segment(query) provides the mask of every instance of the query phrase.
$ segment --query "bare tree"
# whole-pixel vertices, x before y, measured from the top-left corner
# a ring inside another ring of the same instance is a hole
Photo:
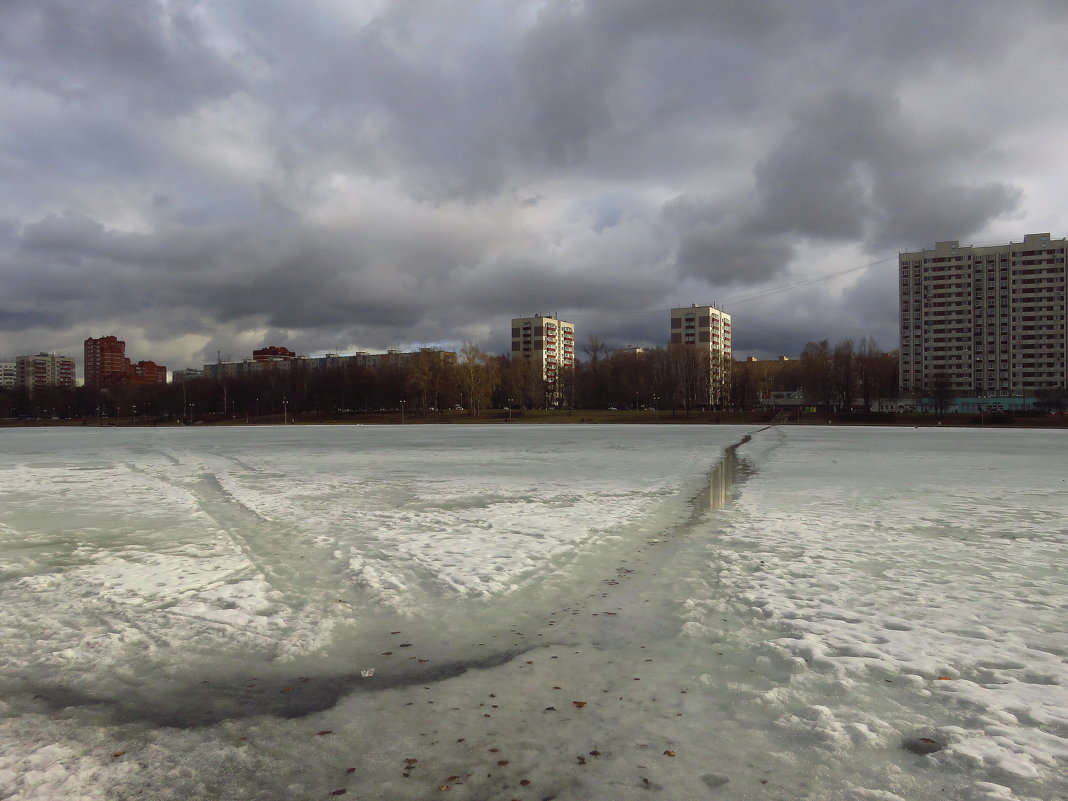
[[[925,386],[925,396],[940,418],[943,415],[955,395],[951,375],[941,371],[933,374]]]
[[[748,409],[756,406],[760,397],[758,393],[757,380],[754,376],[754,371],[749,369],[733,370],[731,375],[730,390],[731,403],[740,409]]]
[[[845,411],[851,410],[856,390],[856,379],[854,346],[851,339],[844,339],[836,345],[831,355],[832,378],[834,398],[838,409]]]
[[[583,346],[583,350],[591,364],[596,364],[602,359],[607,357],[608,352],[607,346],[595,335],[590,335]]]
[[[709,381],[711,373],[709,360],[711,355],[708,351],[689,346],[676,344],[669,347],[668,353],[673,389],[673,399],[676,404],[682,406],[688,418],[691,409],[708,406],[710,397],[709,390]]]
[[[665,408],[666,405],[671,404],[674,411],[674,403],[671,364],[668,352],[660,347],[647,354],[646,361],[650,382],[653,392],[651,400],[654,408]]]
[[[426,416],[430,398],[434,388],[433,362],[430,354],[424,351],[418,353],[412,358],[407,377],[407,390],[410,395],[414,395],[417,399],[417,406],[424,417]]]
[[[478,416],[480,410],[487,407],[497,382],[497,363],[473,343],[466,341],[462,348],[458,368],[461,385],[468,402],[469,413],[473,416]]]
[[[833,409],[834,401],[834,381],[831,349],[827,340],[817,342],[807,342],[801,354],[801,376],[806,397],[814,404],[829,410]]]
[[[591,408],[603,408],[612,402],[609,393],[603,361],[607,356],[608,349],[597,335],[590,335],[582,348],[586,356],[586,362],[581,371],[582,394],[586,405]]]
[[[520,355],[513,355],[502,365],[501,374],[501,384],[506,400],[511,399],[511,403],[532,408],[534,401],[534,395],[531,377],[533,370],[533,365],[531,360]]]
[[[442,351],[428,349],[424,349],[414,354],[408,366],[407,381],[407,391],[418,399],[418,407],[425,417],[430,408],[443,409],[444,400],[450,381],[451,366],[450,362],[451,356]]]
[[[881,352],[874,338],[866,337],[861,340],[856,359],[856,368],[859,394],[865,410],[870,410],[873,402],[897,396],[898,360],[896,354]]]

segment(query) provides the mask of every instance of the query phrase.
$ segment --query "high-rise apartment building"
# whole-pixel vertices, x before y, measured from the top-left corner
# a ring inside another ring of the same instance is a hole
[[[154,384],[167,382],[167,370],[165,366],[159,365],[152,361],[140,361],[135,364],[125,355],[125,342],[112,335],[98,338],[87,338],[84,342],[84,362],[83,367],[86,386],[107,386],[121,384]]]
[[[530,361],[533,387],[533,400],[534,404],[557,405],[562,401],[566,373],[574,369],[574,324],[552,317],[537,315],[530,317],[512,319],[512,357]]]
[[[17,384],[28,388],[32,392],[35,388],[51,386],[74,387],[76,383],[75,372],[75,363],[72,358],[53,354],[41,353],[36,355],[18,356],[16,362]]]
[[[670,344],[674,347],[681,346],[696,349],[703,357],[707,354],[709,375],[708,379],[707,404],[712,405],[721,405],[727,401],[732,357],[731,330],[731,316],[713,306],[698,306],[694,304],[689,307],[673,308],[670,313]]]
[[[961,246],[958,241],[937,242],[933,249],[899,254],[900,341],[900,387],[902,394],[921,394],[939,386],[962,395],[987,396],[1021,394],[1066,386],[1066,239],[1052,240],[1049,233],[1027,234],[1021,242],[981,247]]]
[[[0,361],[0,388],[12,389],[16,386],[17,380],[17,371],[16,362],[12,361]]]
[[[87,338],[84,342],[84,360],[83,365],[85,386],[101,386],[125,382],[130,369],[130,361],[125,355],[125,342],[117,339],[114,335],[97,338]]]

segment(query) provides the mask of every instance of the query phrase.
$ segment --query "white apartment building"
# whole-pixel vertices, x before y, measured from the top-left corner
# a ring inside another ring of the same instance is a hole
[[[562,383],[565,377],[564,372],[573,370],[575,362],[574,324],[541,314],[531,317],[513,318],[511,322],[512,334],[512,358],[529,360],[532,364],[532,378],[537,379],[533,388],[533,396],[535,404],[557,405],[561,402],[563,391]]]
[[[17,380],[17,370],[15,361],[0,361],[0,388],[12,389],[16,386]]]
[[[34,388],[52,386],[74,387],[76,383],[74,358],[45,353],[40,353],[35,355],[18,356],[16,360],[16,381],[17,385],[29,388],[32,392]]]
[[[933,249],[899,253],[900,343],[900,388],[903,395],[924,393],[937,381],[960,395],[990,396],[1027,395],[1039,390],[1066,387],[1066,239],[1051,239],[1049,233],[1027,234],[1022,242],[980,247],[960,246],[958,241],[937,242]]]
[[[732,360],[731,316],[713,306],[699,306],[694,304],[689,307],[673,308],[670,313],[670,345],[696,348],[703,354],[707,353],[709,358],[708,405],[723,405],[729,398],[730,365]]]
[[[204,377],[204,370],[195,368],[185,368],[181,369],[173,370],[171,374],[171,383],[180,383]]]

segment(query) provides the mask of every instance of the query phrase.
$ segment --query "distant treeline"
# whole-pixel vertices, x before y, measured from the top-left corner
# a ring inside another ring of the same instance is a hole
[[[848,411],[857,408],[868,411],[874,402],[898,397],[898,357],[896,352],[881,351],[873,338],[862,338],[857,348],[851,339],[842,340],[832,347],[827,340],[806,343],[798,361],[783,363],[783,372],[777,379],[783,391],[802,390],[811,405],[830,410]]]
[[[769,392],[803,390],[814,404],[849,408],[858,397],[863,405],[896,394],[897,359],[865,341],[859,351],[847,340],[832,348],[825,342],[807,344],[800,360],[714,363],[708,354],[682,346],[635,351],[611,351],[593,336],[583,348],[585,359],[572,371],[562,371],[555,386],[547,386],[526,359],[490,355],[473,345],[466,345],[454,361],[433,351],[373,367],[354,365],[313,369],[298,362],[265,368],[250,375],[216,380],[201,378],[161,385],[60,388],[0,389],[0,418],[145,418],[179,420],[222,417],[288,416],[293,419],[330,419],[351,414],[405,409],[407,414],[428,416],[461,407],[476,417],[484,408],[536,408],[548,404],[561,408],[590,409],[665,409],[752,408]]]

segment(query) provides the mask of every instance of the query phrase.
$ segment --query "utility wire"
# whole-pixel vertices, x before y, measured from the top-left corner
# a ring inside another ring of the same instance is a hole
[[[759,291],[749,295],[745,295],[729,298],[724,302],[718,302],[716,307],[729,313],[729,309],[723,308],[727,304],[735,304],[742,303],[785,291],[822,282],[898,260],[896,255],[830,273],[824,274],[796,281],[792,283]],[[629,314],[641,316],[646,315],[662,315],[669,309],[644,309],[628,309],[622,310],[616,309],[605,313],[610,315]],[[674,308],[683,308],[689,304],[685,304]]]
[[[736,304],[763,297],[780,292],[813,284],[852,273],[868,269],[875,266],[896,260],[898,256],[892,256],[843,270],[805,279],[789,284],[765,290],[749,295],[730,298],[725,302]]]

